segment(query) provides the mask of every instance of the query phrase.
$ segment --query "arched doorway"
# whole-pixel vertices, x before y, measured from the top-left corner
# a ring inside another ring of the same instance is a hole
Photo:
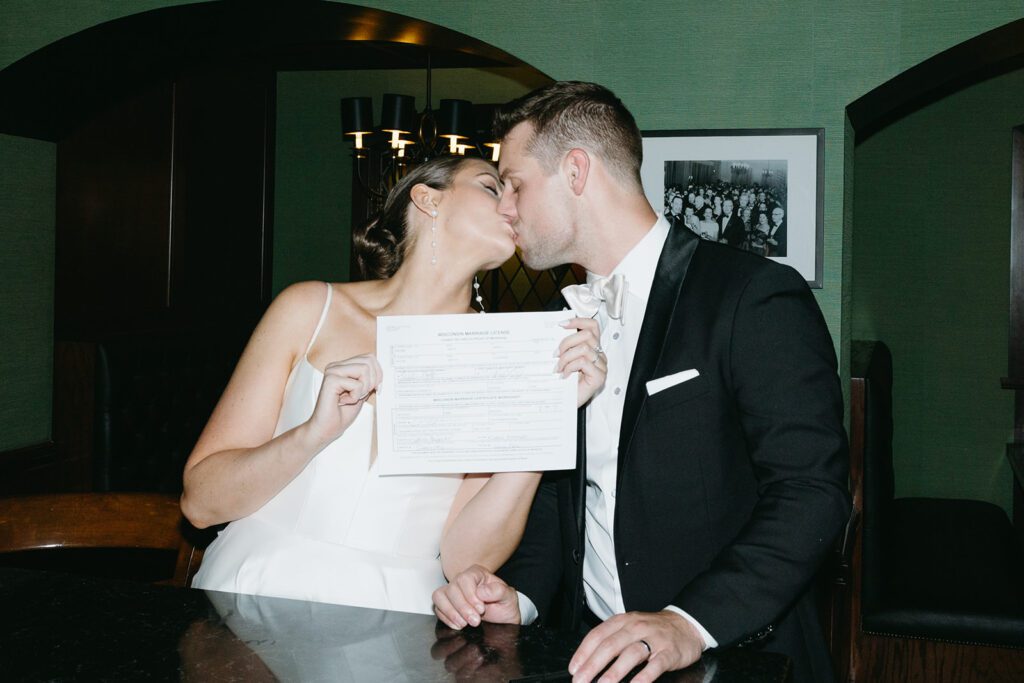
[[[848,105],[847,112],[855,133],[852,250],[852,337],[881,339],[892,347],[894,358],[894,455],[898,494],[989,500],[1011,511],[1011,473],[1003,451],[1013,425],[1013,399],[999,384],[1005,378],[1009,298],[1011,128],[1021,123],[1024,98],[1024,20],[1019,20],[971,39],[912,68]]]
[[[423,69],[429,50],[435,70],[516,70],[531,82],[548,78],[506,52],[459,32],[393,13],[339,3],[268,1],[187,4],[141,13],[95,26],[48,45],[0,71],[5,106],[0,109],[0,134],[55,142],[57,159],[56,288],[50,308],[39,315],[39,332],[49,340],[51,318],[54,322],[56,347],[53,442],[4,460],[1,478],[10,490],[89,488],[93,458],[93,393],[91,380],[98,342],[116,338],[186,336],[198,329],[225,340],[245,337],[273,293],[274,238],[282,238],[285,226],[273,222],[281,188],[274,183],[280,160],[279,125],[278,74],[339,71],[358,72]],[[334,161],[348,164],[348,150],[326,149],[320,155],[342,152]],[[336,93],[328,116],[337,117],[337,97],[350,93]],[[35,288],[44,296],[52,290],[48,280]],[[48,364],[50,347],[37,349]],[[175,449],[186,454],[191,446],[177,443]],[[37,268],[47,280],[51,269]]]

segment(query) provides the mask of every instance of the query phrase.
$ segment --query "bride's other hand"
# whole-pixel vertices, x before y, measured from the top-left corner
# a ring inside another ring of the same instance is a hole
[[[314,439],[322,446],[336,439],[354,422],[367,398],[378,386],[381,380],[381,368],[376,358],[371,353],[328,364],[324,370],[324,377],[313,413],[307,424]]]
[[[600,349],[600,328],[596,319],[580,317],[574,317],[562,325],[569,329],[576,329],[577,332],[563,339],[559,346],[559,360],[555,370],[566,377],[573,372],[580,372],[578,388],[578,407],[585,405],[604,384],[607,373],[607,358]]]

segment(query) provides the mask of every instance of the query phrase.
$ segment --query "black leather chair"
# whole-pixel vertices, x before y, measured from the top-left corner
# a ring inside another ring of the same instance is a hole
[[[851,352],[851,483],[856,510],[849,548],[849,580],[839,582],[849,599],[845,614],[846,637],[832,637],[833,654],[841,681],[958,681],[1024,680],[1024,648],[1024,630],[1024,563],[1018,538],[1004,510],[990,503],[973,500],[894,497],[892,438],[892,356],[884,343],[853,341]]]
[[[93,486],[95,491],[137,491],[180,492],[183,466],[231,375],[245,342],[244,336],[207,335],[134,337],[97,343],[95,353],[95,402],[94,415]]]

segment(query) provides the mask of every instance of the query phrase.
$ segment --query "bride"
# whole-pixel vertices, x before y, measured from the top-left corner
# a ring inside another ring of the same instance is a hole
[[[512,219],[501,203],[502,185],[493,166],[476,158],[443,158],[426,163],[408,174],[390,193],[380,217],[356,238],[357,257],[364,274],[378,279],[342,284],[307,282],[290,286],[274,300],[253,334],[224,393],[186,463],[181,507],[186,517],[199,528],[230,522],[207,550],[193,587],[432,614],[432,590],[474,563],[496,570],[518,545],[541,474],[530,472],[460,475],[380,476],[376,472],[373,407],[382,370],[373,355],[377,315],[469,313],[474,273],[501,265],[516,248]],[[578,404],[583,406],[604,382],[607,361],[598,351],[599,331],[595,320],[572,318],[566,326],[578,330],[560,343],[557,371],[579,374]]]

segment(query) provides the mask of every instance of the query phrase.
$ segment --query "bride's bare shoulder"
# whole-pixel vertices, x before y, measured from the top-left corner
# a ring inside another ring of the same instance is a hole
[[[317,323],[326,303],[327,287],[331,290],[331,310],[327,319],[332,325],[340,320],[351,321],[370,316],[376,302],[380,295],[380,281],[372,281],[345,283],[328,283],[312,281],[292,284],[278,294],[267,313],[267,317],[272,317],[277,326],[283,324],[301,330]]]
[[[276,295],[251,336],[248,354],[270,354],[275,357],[285,350],[292,361],[301,353],[316,326],[327,297],[327,285],[322,282],[301,282],[290,285]]]
[[[268,314],[273,313],[277,316],[289,319],[299,319],[307,317],[312,313],[319,314],[325,304],[329,286],[334,286],[318,281],[306,281],[292,284],[288,286],[277,295],[268,310]]]
[[[379,302],[382,296],[382,289],[383,281],[377,280],[369,280],[360,282],[342,283],[332,284],[339,308],[348,315],[369,315],[380,306]]]

